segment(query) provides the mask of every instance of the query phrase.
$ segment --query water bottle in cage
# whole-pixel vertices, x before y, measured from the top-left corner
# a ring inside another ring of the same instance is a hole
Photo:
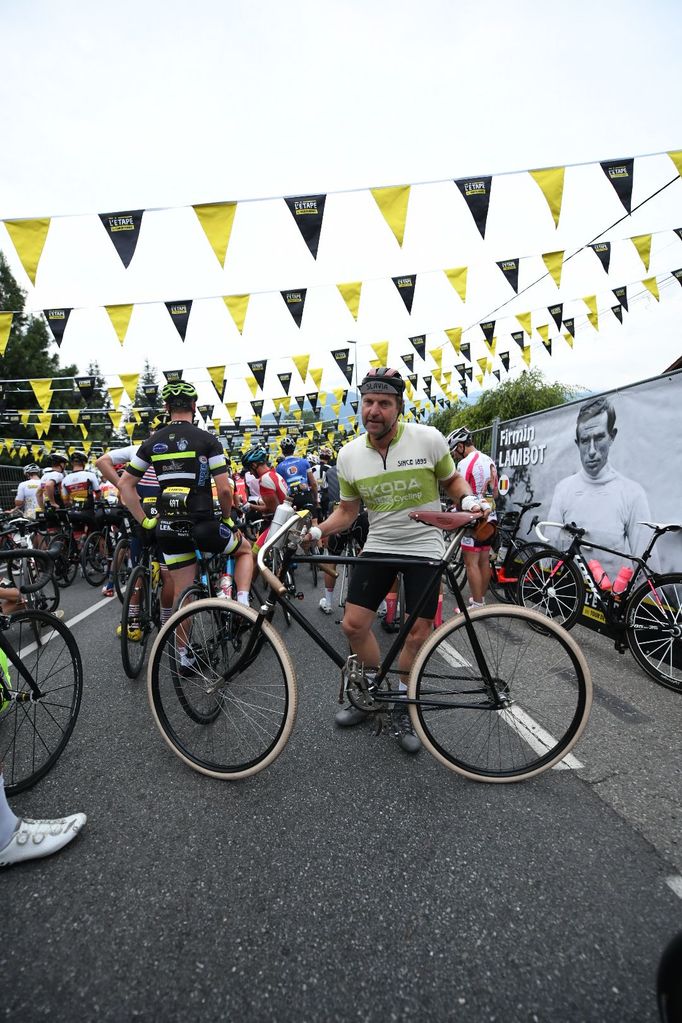
[[[606,572],[598,560],[594,559],[587,563],[587,566],[592,574],[595,582],[598,587],[603,590],[611,590],[612,584]]]

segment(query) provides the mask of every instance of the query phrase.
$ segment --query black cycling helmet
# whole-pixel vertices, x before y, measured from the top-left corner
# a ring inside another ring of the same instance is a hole
[[[57,463],[67,464],[68,458],[65,452],[58,451],[54,451],[50,453],[49,459],[52,464],[59,464]]]
[[[40,475],[41,470],[37,464],[33,463],[27,465],[23,468],[23,472],[24,476],[36,475]]]
[[[382,392],[397,396],[402,400],[405,387],[405,382],[398,370],[388,367],[378,367],[369,369],[359,386],[359,394]]]
[[[282,452],[286,454],[290,454],[294,452],[296,446],[296,442],[291,436],[286,436],[282,438],[280,445]]]
[[[255,445],[242,455],[242,465],[244,469],[250,468],[252,466],[259,464],[267,463],[268,457],[266,450],[262,445]]]
[[[86,464],[87,460],[87,456],[84,451],[79,450],[75,450],[72,454],[70,459],[71,463],[76,462]]]
[[[197,391],[194,385],[190,381],[178,380],[180,381],[168,382],[163,388],[161,394],[162,401],[169,406],[182,407],[190,408],[192,403],[197,401],[198,396]]]
[[[446,439],[448,446],[451,452],[455,449],[457,445],[461,443],[467,445],[472,441],[473,436],[470,430],[465,425],[451,432]]]

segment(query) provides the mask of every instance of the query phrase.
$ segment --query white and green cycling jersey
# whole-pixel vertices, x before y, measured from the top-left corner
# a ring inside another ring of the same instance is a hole
[[[440,558],[444,552],[444,539],[440,530],[416,522],[409,518],[410,511],[441,511],[439,485],[453,476],[456,470],[445,439],[437,429],[425,425],[400,423],[396,436],[391,443],[385,458],[371,444],[368,435],[361,436],[342,448],[337,461],[341,501],[362,499],[368,511],[370,528],[365,551]]]

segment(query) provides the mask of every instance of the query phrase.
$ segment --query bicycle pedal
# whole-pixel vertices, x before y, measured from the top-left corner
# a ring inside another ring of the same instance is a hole
[[[302,592],[296,592],[295,596],[297,600],[304,600],[306,595]]]

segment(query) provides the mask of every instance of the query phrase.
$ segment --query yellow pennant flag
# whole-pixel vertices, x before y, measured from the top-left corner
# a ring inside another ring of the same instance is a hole
[[[332,409],[336,417],[340,416],[340,411],[342,406],[341,402],[335,402],[337,403],[332,403]]]
[[[322,423],[318,421],[314,425],[316,432],[321,435],[322,431]]]
[[[67,409],[68,415],[73,425],[77,425],[79,416],[80,413],[78,409]]]
[[[358,318],[360,300],[361,296],[362,282],[349,282],[336,285],[347,307],[356,321]]]
[[[438,368],[434,368],[432,372],[433,377],[442,388],[442,382],[443,374],[442,370]]]
[[[409,379],[405,381],[406,391],[410,400],[412,400],[414,396],[414,390],[411,382]]]
[[[298,421],[300,421],[302,417],[302,413],[301,410],[294,410],[293,413],[294,418]]]
[[[219,262],[224,267],[225,260],[234,220],[237,204],[233,203],[221,203],[194,205],[193,208]]]
[[[49,407],[52,396],[52,379],[36,379],[29,381],[39,405],[45,413]]]
[[[531,346],[527,346],[522,349],[522,357],[527,366],[530,366],[531,358]]]
[[[220,424],[221,426],[221,421],[220,417],[216,417],[212,419],[212,424],[216,433],[219,432]]]
[[[281,402],[282,406],[285,412],[289,412],[291,401],[291,396],[287,396],[283,398],[282,397]],[[282,436],[286,434],[286,430],[283,430]]]
[[[227,412],[230,418],[234,420],[237,414],[238,402],[231,402],[226,404]]]
[[[255,399],[258,387],[258,384],[255,377],[250,376],[246,376],[244,379],[251,392]]]
[[[327,397],[327,392],[323,391],[318,391],[318,402],[321,407],[324,407]],[[311,373],[312,376],[312,370]]]
[[[587,307],[596,317],[597,313],[597,300],[596,295],[582,297]]]
[[[119,374],[124,389],[131,401],[134,401],[140,375],[139,373],[133,373],[131,374]]]
[[[557,167],[548,169],[529,171],[531,176],[539,186],[547,202],[557,228],[561,212],[565,167]]]
[[[118,337],[120,344],[123,345],[128,328],[133,308],[133,304],[123,304],[119,305],[109,305],[105,306],[107,312]]]
[[[309,373],[314,382],[316,387],[319,391],[321,384],[323,369],[319,368],[314,369],[310,368]],[[320,404],[324,405],[324,399],[320,393],[318,397]]]
[[[32,456],[35,461],[39,460],[42,456],[42,448],[38,445],[35,444],[31,446],[31,450]]]
[[[4,356],[7,345],[9,340],[9,336],[12,324],[13,316],[13,312],[0,312],[0,355]]]
[[[225,372],[225,365],[215,366],[207,367],[207,371],[212,382],[219,396],[222,401]]]
[[[479,385],[479,386],[483,386],[484,379],[482,374],[475,374],[475,378]]]
[[[651,234],[645,234],[632,237],[631,240],[637,250],[647,272],[648,272],[649,268],[651,248],[652,236]]]
[[[467,276],[468,271],[468,267],[461,267],[444,270],[445,275],[459,296],[463,303],[466,301]]]
[[[435,348],[428,351],[428,353],[439,368],[442,367],[443,352],[442,348]]]
[[[529,313],[516,314],[516,318],[519,323],[527,335],[531,337],[532,331],[532,312],[527,312]]]
[[[476,361],[480,368],[483,373],[487,372],[486,371],[487,365],[487,357],[483,357],[476,360]]]
[[[52,420],[52,414],[44,412],[38,414],[38,420],[42,428],[45,433],[49,432],[51,426]]]
[[[571,348],[573,348],[573,344],[574,340],[570,333],[566,332],[562,334],[562,335],[564,339]]]
[[[23,426],[28,426],[28,421],[32,413],[28,408],[20,413],[20,418]]]
[[[379,361],[377,365],[383,366],[387,366],[389,343],[388,341],[379,342],[371,344],[372,349]]]
[[[124,390],[123,386],[117,387],[112,386],[107,388],[109,394],[111,398],[114,409],[117,409],[121,402],[123,395]]]
[[[486,370],[489,375],[492,373],[493,365],[493,361],[489,359],[487,362]]]
[[[564,250],[547,253],[542,254],[543,261],[549,273],[552,277],[557,287],[560,287],[562,268],[563,264]]]
[[[77,425],[79,425],[83,438],[87,438],[88,431],[85,425],[81,423]]]
[[[548,338],[549,327],[546,323],[545,325],[540,325],[536,328],[538,333],[542,339],[545,344],[547,344]]]
[[[28,454],[28,447],[24,444],[23,443],[19,449],[19,456],[21,460],[25,459]]]
[[[462,327],[455,327],[457,328],[446,329],[445,332],[453,347],[456,354],[460,355],[462,332]]]
[[[119,430],[122,417],[122,412],[117,412],[109,411],[108,413],[111,420],[113,426],[115,430]]]
[[[140,424],[142,420],[140,412],[135,408],[133,408],[132,411],[133,416],[135,424]]]
[[[250,298],[250,294],[242,294],[240,295],[223,296],[223,300],[240,334],[242,333]]]
[[[598,316],[598,312],[596,311],[592,312],[592,311],[587,314],[587,319],[598,333],[598,325],[599,321]]]
[[[668,155],[672,161],[678,174],[682,177],[682,151],[674,151],[672,152],[668,152],[667,156]]]
[[[52,451],[54,444],[54,442],[50,440],[46,440],[43,445],[45,453],[48,454]]]
[[[91,449],[92,443],[92,441],[85,441],[82,445],[83,450],[85,454],[89,454]]]
[[[397,240],[402,247],[410,192],[410,185],[400,186],[370,189],[372,194],[382,214]]]
[[[135,422],[126,422],[124,425],[129,438],[132,439],[132,435],[134,431],[135,427]]]
[[[369,360],[369,363],[372,368],[379,368],[382,364],[381,360],[377,359],[372,359],[374,360]]]
[[[50,217],[31,220],[8,220],[4,221],[6,227],[21,263],[34,286],[38,265],[50,225]]]
[[[491,355],[494,356],[496,351],[497,338],[493,337],[490,343],[485,338],[484,341],[486,347]]]
[[[310,355],[297,355],[291,357],[295,365],[304,384],[308,369],[310,359]]]
[[[650,292],[657,301],[659,301],[659,292],[656,278],[655,276],[643,280],[642,282],[644,285]]]

